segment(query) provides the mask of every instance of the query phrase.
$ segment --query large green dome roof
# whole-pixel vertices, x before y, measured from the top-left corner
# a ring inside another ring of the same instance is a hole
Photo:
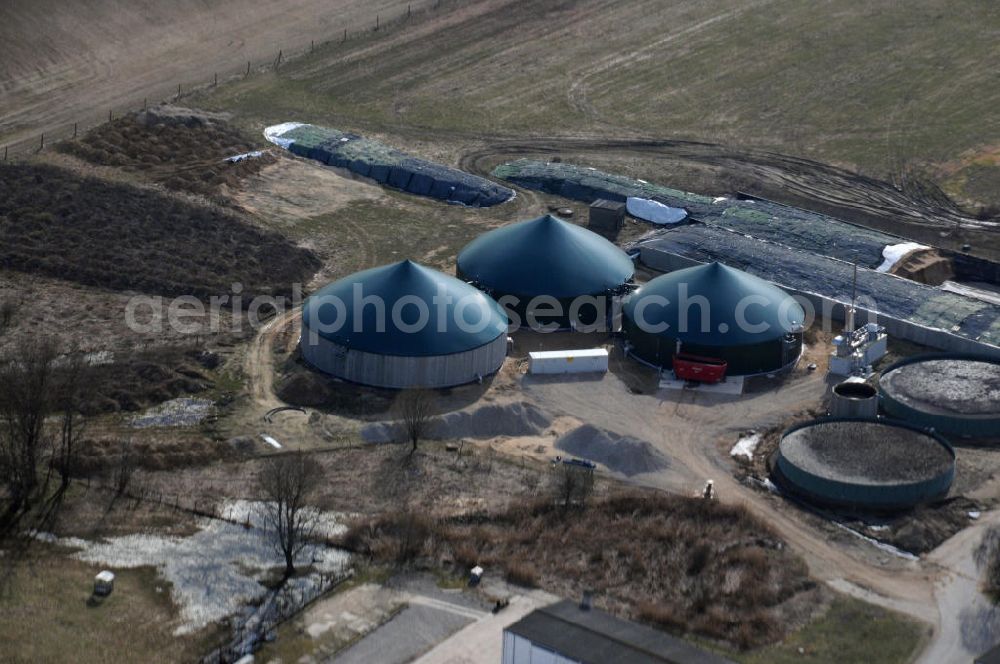
[[[623,304],[623,315],[635,323],[639,312],[647,326],[668,326],[660,331],[651,333],[681,340],[686,343],[708,346],[728,346],[753,344],[780,338],[788,333],[801,331],[805,315],[802,307],[786,292],[762,279],[719,263],[712,263],[675,271],[655,278],[632,293]],[[702,308],[698,303],[708,301],[709,326],[702,330]]]
[[[597,295],[621,286],[632,278],[635,270],[631,259],[612,243],[591,231],[549,215],[520,222],[485,233],[466,246],[457,257],[459,276],[498,293],[526,296],[549,295],[558,298],[568,298],[583,295]]]
[[[353,350],[396,356],[434,356],[465,352],[489,343],[507,332],[507,317],[499,305],[482,292],[458,279],[410,261],[405,261],[361,271],[327,285],[306,299],[303,308],[303,337],[313,330],[320,337]],[[425,324],[419,325],[422,314],[418,303],[425,304],[428,317]],[[383,302],[384,315],[370,302],[377,298]],[[394,321],[393,310],[398,304],[398,315]]]

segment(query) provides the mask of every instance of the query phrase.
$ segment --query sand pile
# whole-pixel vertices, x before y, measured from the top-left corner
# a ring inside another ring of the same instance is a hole
[[[613,471],[629,476],[661,470],[669,466],[669,460],[649,443],[635,438],[618,434],[589,425],[583,425],[560,437],[556,442],[556,448],[578,457],[584,458],[601,464]]]

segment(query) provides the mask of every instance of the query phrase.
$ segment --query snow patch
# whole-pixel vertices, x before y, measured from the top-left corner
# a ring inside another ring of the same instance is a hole
[[[165,427],[178,426],[193,426],[204,420],[210,413],[214,405],[212,400],[192,398],[179,398],[167,401],[146,411],[132,419],[131,426],[135,428]]]
[[[89,542],[73,538],[59,539],[54,543],[83,549],[73,555],[80,560],[112,568],[125,569],[147,566],[156,566],[161,576],[172,585],[173,598],[180,608],[181,624],[174,632],[178,635],[191,633],[239,612],[247,605],[265,596],[268,590],[260,581],[267,570],[282,567],[283,563],[260,519],[260,504],[247,501],[230,501],[223,506],[223,514],[240,524],[214,519],[201,519],[199,532],[187,537],[179,537],[137,534],[109,538],[103,541]],[[297,566],[310,566],[318,572],[327,574],[342,573],[346,568],[349,558],[347,552],[308,544],[296,560]],[[319,534],[338,534],[344,528],[335,515],[320,514]]]
[[[282,138],[283,135],[299,127],[303,126],[304,123],[294,122],[286,122],[264,128],[264,135],[267,140],[283,148],[288,149],[294,140],[288,139]]]
[[[754,433],[740,438],[731,450],[730,455],[735,458],[742,458],[748,461],[752,461],[754,453],[762,437],[760,433]]]
[[[893,245],[888,245],[883,249],[882,254],[884,260],[882,264],[875,269],[879,272],[889,272],[898,261],[902,259],[905,255],[913,251],[923,249],[929,249],[929,247],[913,242],[907,242]]]

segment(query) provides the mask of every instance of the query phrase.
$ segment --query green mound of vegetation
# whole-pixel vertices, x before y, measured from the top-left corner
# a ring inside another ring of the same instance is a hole
[[[257,295],[288,297],[294,284],[303,282],[319,267],[319,260],[311,251],[297,247],[282,235],[257,228],[233,214],[211,207],[193,205],[156,192],[76,175],[70,171],[43,165],[6,165],[0,168],[0,268],[47,275],[91,286],[171,296],[192,295],[201,298],[231,293],[233,284],[240,283],[245,303]]]

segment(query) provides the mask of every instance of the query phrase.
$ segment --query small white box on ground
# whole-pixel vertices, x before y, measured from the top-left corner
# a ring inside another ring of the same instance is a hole
[[[99,573],[95,576],[94,587],[94,594],[100,596],[105,596],[110,595],[113,589],[115,576],[111,571],[105,570]]]
[[[529,352],[529,374],[556,374],[602,372],[607,372],[609,355],[607,350],[602,348],[573,350]]]

